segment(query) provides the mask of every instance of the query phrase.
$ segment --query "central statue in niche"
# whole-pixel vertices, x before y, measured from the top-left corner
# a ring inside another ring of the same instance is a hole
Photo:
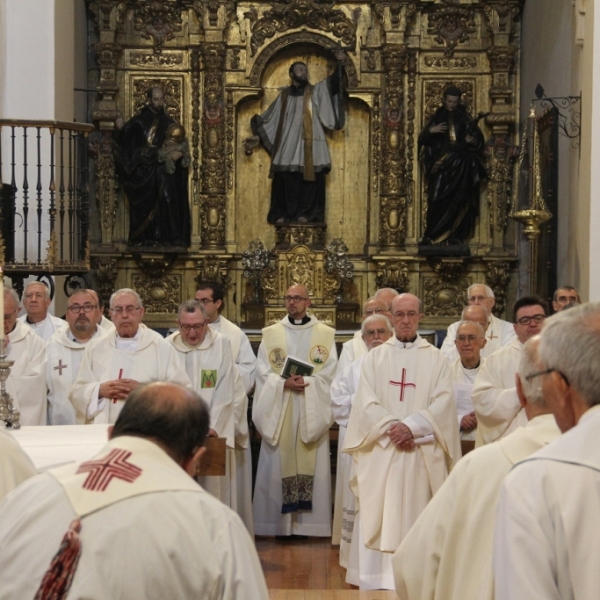
[[[325,177],[332,167],[324,129],[340,129],[344,126],[343,81],[342,66],[347,58],[345,52],[338,47],[334,52],[339,65],[333,74],[314,85],[309,84],[307,65],[303,62],[294,62],[289,69],[292,84],[284,89],[263,114],[254,116],[251,120],[253,135],[244,141],[245,153],[250,156],[254,147],[262,144],[271,157],[270,177],[273,181],[270,207],[267,219],[270,224],[323,222],[325,218]]]

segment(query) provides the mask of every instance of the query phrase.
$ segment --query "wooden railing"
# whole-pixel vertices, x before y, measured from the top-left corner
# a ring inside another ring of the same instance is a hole
[[[14,277],[36,274],[75,274],[89,271],[89,228],[90,208],[89,204],[90,188],[88,162],[88,137],[94,125],[57,121],[17,120],[0,119],[0,264],[4,264],[5,274]]]

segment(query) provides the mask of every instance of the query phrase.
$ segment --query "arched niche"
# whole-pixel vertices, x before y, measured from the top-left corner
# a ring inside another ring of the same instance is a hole
[[[237,134],[236,147],[235,210],[235,222],[244,226],[236,226],[234,234],[238,248],[246,248],[251,240],[259,237],[268,247],[275,243],[275,229],[267,224],[266,218],[270,202],[271,182],[269,178],[270,157],[261,145],[251,156],[246,156],[243,149],[243,140],[252,134],[250,120],[253,115],[262,113],[276,98],[282,88],[290,85],[289,68],[294,61],[303,61],[308,65],[310,82],[316,83],[330,74],[337,64],[333,52],[337,43],[319,34],[303,32],[279,38],[260,52],[247,71],[250,85],[236,104]],[[326,207],[327,241],[341,236],[348,246],[350,254],[361,254],[372,235],[370,229],[373,220],[371,194],[371,149],[372,109],[364,94],[353,96],[359,85],[354,64],[349,60],[346,69],[349,94],[346,110],[346,123],[344,129],[326,133],[332,160],[332,169],[327,178],[327,198]]]

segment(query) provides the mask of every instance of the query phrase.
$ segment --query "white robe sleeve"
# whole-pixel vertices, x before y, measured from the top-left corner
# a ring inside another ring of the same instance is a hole
[[[234,449],[235,425],[234,398],[234,384],[236,373],[233,367],[233,360],[229,340],[223,337],[223,346],[222,361],[220,367],[220,372],[223,376],[218,377],[217,383],[212,394],[212,400],[210,408],[210,412],[211,422],[210,427],[216,431],[219,436],[227,438],[227,446]],[[175,349],[171,346],[175,353]]]
[[[246,394],[248,394],[252,389],[255,383],[256,357],[247,336],[241,331],[240,346],[236,364],[239,370],[240,376],[244,385]]]
[[[336,375],[331,386],[331,399],[332,413],[335,420],[340,426],[347,427],[350,415],[353,396],[356,390],[354,388],[354,379],[353,366],[349,365]]]

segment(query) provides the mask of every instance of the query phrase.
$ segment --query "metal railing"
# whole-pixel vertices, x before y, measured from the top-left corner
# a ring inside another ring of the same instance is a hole
[[[57,274],[83,273],[89,270],[89,249],[90,189],[88,159],[88,137],[94,125],[57,121],[20,120],[2,119],[0,123],[0,264],[4,265],[6,275]]]

